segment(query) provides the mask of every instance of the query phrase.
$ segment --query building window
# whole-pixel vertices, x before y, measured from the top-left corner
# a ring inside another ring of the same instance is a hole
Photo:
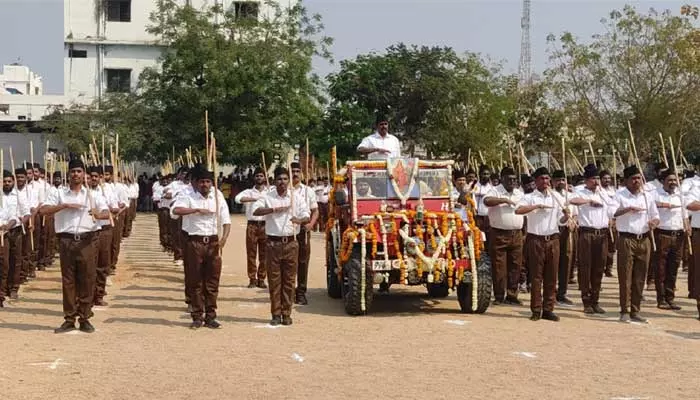
[[[131,69],[105,69],[105,71],[107,82],[107,92],[126,93],[130,92],[131,88]]]
[[[69,58],[87,58],[87,50],[81,50],[69,49]]]
[[[131,22],[131,0],[107,0],[107,20],[113,22]]]
[[[235,15],[236,18],[240,18],[253,19],[257,20],[259,13],[259,2],[247,1],[235,1],[233,4]]]

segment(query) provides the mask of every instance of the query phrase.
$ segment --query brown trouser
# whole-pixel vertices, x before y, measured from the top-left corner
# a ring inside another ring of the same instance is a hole
[[[480,231],[484,233],[486,237],[486,241],[488,242],[489,238],[488,239],[489,225],[490,227],[489,222],[488,216],[482,216],[476,215],[475,218],[475,222]]]
[[[185,291],[192,307],[191,317],[193,321],[212,320],[216,318],[216,313],[222,262],[219,252],[218,236],[192,236],[182,232],[181,235],[184,240],[184,256],[186,260],[183,264],[185,268]]]
[[[29,228],[25,226],[25,232],[22,239],[24,245],[22,247],[22,262],[21,281],[24,281],[33,274],[33,266],[31,262],[31,255],[32,237]]]
[[[73,322],[78,317],[81,321],[90,319],[93,304],[95,288],[97,256],[99,232],[93,232],[80,235],[59,233],[60,263],[62,279],[63,302],[64,320]]]
[[[43,241],[43,255],[42,260],[40,264],[45,266],[49,266],[53,263],[55,256],[55,251],[56,247],[55,240],[55,223],[54,216],[45,216],[45,228],[44,226],[45,237]]]
[[[502,301],[507,296],[510,298],[517,298],[518,292],[518,285],[520,277],[522,262],[523,244],[524,246],[523,234],[520,229],[514,230],[503,230],[491,227],[489,246],[492,265],[492,273],[494,296],[496,300]]]
[[[578,255],[579,259],[578,278],[579,289],[584,307],[597,305],[599,301],[599,297],[606,260],[609,253],[608,250],[609,232],[608,228],[598,229],[583,227],[578,228]]]
[[[136,199],[130,199],[129,207],[125,215],[125,221],[123,230],[122,234],[124,238],[129,237],[131,233],[133,224],[133,220],[135,219],[137,202]]]
[[[288,236],[284,242],[279,238],[268,236],[266,242],[266,263],[268,275],[269,291],[271,303],[271,314],[274,316],[287,316],[291,315],[298,260],[299,254],[299,242],[291,239],[293,238]]]
[[[688,276],[688,284],[690,297],[700,301],[700,276],[697,272],[700,267],[700,228],[693,228],[691,238],[693,255],[691,255]]]
[[[296,296],[305,295],[307,289],[308,275],[308,271],[310,256],[310,232],[303,227],[301,227],[300,232],[297,236],[296,239],[298,243],[298,252],[297,277]]]
[[[247,273],[249,280],[254,281],[254,280],[263,281],[266,279],[265,259],[265,242],[266,238],[264,221],[248,221],[246,232]]]
[[[184,239],[182,232],[182,218],[174,219],[169,217],[168,221],[169,233],[171,240],[171,244],[175,261],[182,260],[184,251],[183,247],[183,243]]]
[[[326,226],[328,219],[328,203],[324,203],[318,202],[319,217],[318,222],[318,230],[322,232],[324,232],[326,228]]]
[[[171,246],[169,237],[169,229],[168,220],[169,222],[168,208],[158,208],[157,212],[159,231],[159,235],[160,243],[164,250],[169,251],[171,250]]]
[[[649,262],[651,246],[649,238],[647,234],[641,235],[634,235],[623,232],[619,233],[617,247],[618,251],[617,258],[617,263],[621,313],[638,313],[641,308],[641,303]]]
[[[118,233],[122,231],[125,216],[124,212],[113,218],[114,223],[112,236],[111,247],[111,256],[110,269],[115,270],[117,265],[120,252],[120,248],[122,236]]]
[[[613,265],[615,252],[616,250],[617,232],[615,227],[608,229],[607,240],[608,238],[608,249],[606,258],[605,273],[611,273]],[[579,256],[580,258],[580,251]]]
[[[530,274],[531,288],[531,309],[533,312],[548,311],[553,311],[556,298],[556,291],[557,275],[559,263],[560,247],[560,234],[555,234],[548,236],[541,236],[528,234],[526,238],[526,246],[528,269]]]
[[[2,262],[2,280],[4,283],[0,285],[1,291],[8,295],[13,292],[18,292],[20,287],[23,262],[22,253],[22,241],[23,237],[21,227],[17,227],[10,230],[5,238],[6,245],[9,249],[8,262]]]
[[[7,236],[3,234],[4,236],[3,240],[3,244],[0,248],[0,290],[0,303],[5,300],[5,289],[8,285],[8,270],[7,266],[9,265],[10,243]]]
[[[562,226],[560,229],[560,252],[558,266],[558,277],[557,298],[560,299],[566,297],[569,282],[573,274],[573,268],[576,258],[577,238],[578,240],[576,229],[570,230],[567,226]]]
[[[113,234],[114,230],[111,225],[106,225],[99,231],[98,250],[98,254],[96,268],[96,280],[94,301],[97,302],[103,299],[106,294],[106,281],[109,274],[112,263],[112,255],[111,257]]]
[[[677,274],[683,254],[686,240],[684,230],[670,231],[659,229],[654,231],[657,248],[657,250],[654,254],[653,267],[655,270],[655,287],[657,295],[657,304],[661,304],[665,302],[672,303],[675,297]]]

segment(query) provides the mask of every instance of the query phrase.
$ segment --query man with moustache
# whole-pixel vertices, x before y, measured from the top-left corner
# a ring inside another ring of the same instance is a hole
[[[652,194],[647,192],[643,189],[641,170],[635,166],[630,166],[624,169],[625,188],[617,193],[616,198],[618,208],[614,215],[619,234],[617,248],[617,262],[620,299],[620,321],[626,323],[633,321],[645,324],[648,320],[640,316],[642,296],[651,252],[650,230],[655,228],[659,222],[659,214]]]
[[[265,267],[265,242],[266,238],[265,231],[265,218],[260,216],[253,216],[252,205],[269,191],[267,184],[264,170],[259,167],[254,170],[254,187],[249,189],[244,190],[235,196],[235,202],[244,205],[247,222],[246,235],[247,271],[249,281],[248,288],[267,288],[265,281],[267,275]]]
[[[29,211],[29,215],[26,215],[21,218],[21,222],[24,226],[22,233],[22,269],[20,277],[20,282],[25,284],[28,280],[36,277],[35,270],[31,261],[31,250],[33,243],[30,227],[32,223],[31,205],[33,201],[32,192],[27,185],[29,171],[22,167],[15,169],[16,184],[15,189],[18,198],[18,202]]]
[[[559,263],[559,251],[560,239],[559,226],[568,222],[570,213],[568,209],[562,207],[564,200],[550,189],[550,178],[549,171],[544,167],[540,167],[532,174],[535,179],[536,191],[526,195],[518,202],[515,214],[528,216],[526,245],[527,260],[531,283],[531,321],[542,319],[553,321],[559,321],[559,317],[553,312],[556,299],[556,293],[557,275]]]
[[[477,227],[486,234],[489,230],[488,208],[483,201],[487,193],[488,193],[494,188],[491,184],[491,172],[489,167],[485,165],[481,165],[479,168],[479,182],[474,187],[472,194],[477,208],[475,216]],[[487,244],[488,242],[488,234],[487,237]]]
[[[3,191],[2,208],[6,210],[13,219],[12,226],[5,237],[6,257],[2,262],[2,271],[0,271],[0,296],[8,297],[12,300],[17,300],[20,287],[23,261],[22,244],[23,237],[21,220],[30,216],[30,211],[27,204],[19,201],[19,195],[15,188],[15,182],[13,174],[9,171],[5,170],[3,173]]]
[[[376,119],[376,132],[364,138],[357,148],[358,153],[367,155],[369,160],[385,160],[389,158],[397,158],[401,157],[401,143],[397,137],[389,133],[389,123],[387,118],[382,115],[378,115]]]
[[[519,291],[520,293],[528,293],[530,286],[530,277],[527,265],[527,253],[524,246],[523,249],[522,263]],[[531,176],[527,174],[520,174],[520,187],[524,195],[532,193],[535,189],[535,183]],[[527,216],[524,216],[523,229],[522,228],[523,235],[526,239],[527,229]]]
[[[299,243],[298,258],[297,286],[295,293],[295,304],[308,305],[308,300],[306,296],[307,288],[309,262],[311,250],[310,243],[310,233],[318,218],[318,208],[316,196],[313,190],[301,182],[302,173],[300,164],[296,162],[291,163],[292,181],[292,187],[294,191],[306,204],[311,213],[309,223],[300,226],[300,231],[297,236],[297,240]]]
[[[677,275],[686,242],[685,238],[686,228],[684,218],[685,214],[681,197],[678,178],[674,170],[665,169],[660,176],[663,186],[656,190],[656,205],[659,215],[659,225],[654,231],[657,250],[654,254],[652,265],[654,269],[655,285],[657,297],[657,308],[667,310],[681,310],[680,306],[674,303]]]
[[[509,167],[504,167],[500,174],[502,184],[492,189],[483,200],[485,205],[489,208],[488,213],[490,224],[490,234],[489,251],[491,256],[494,297],[494,305],[503,303],[517,305],[523,305],[518,298],[518,286],[522,263],[522,257],[524,241],[523,228],[524,217],[515,213],[516,206],[524,194],[516,187],[518,179],[515,171]]]

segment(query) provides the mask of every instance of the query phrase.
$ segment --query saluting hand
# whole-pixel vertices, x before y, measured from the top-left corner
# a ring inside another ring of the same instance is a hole
[[[199,208],[201,209],[197,209],[197,213],[204,215],[210,215],[215,213],[207,208]]]
[[[83,208],[84,207],[80,204],[76,203],[63,203],[64,208],[69,209],[73,209],[78,210]]]

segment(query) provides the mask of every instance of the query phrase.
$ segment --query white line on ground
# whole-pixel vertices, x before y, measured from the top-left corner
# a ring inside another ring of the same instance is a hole
[[[261,324],[259,325],[255,325],[254,328],[267,329],[279,329],[283,327],[282,325],[278,325],[274,326],[269,324]]]
[[[59,365],[70,365],[67,363],[63,362],[63,360],[59,358],[51,362],[30,363],[29,365],[34,366],[46,366],[48,369],[55,370],[57,369]]]
[[[304,358],[300,355],[297,353],[292,353],[291,358],[300,363],[304,362]]]
[[[459,326],[463,326],[469,323],[471,321],[457,320],[445,320],[444,322],[448,324],[458,325]]]
[[[532,359],[537,358],[537,357],[535,352],[513,352],[513,354],[523,356],[521,357],[530,358]]]

